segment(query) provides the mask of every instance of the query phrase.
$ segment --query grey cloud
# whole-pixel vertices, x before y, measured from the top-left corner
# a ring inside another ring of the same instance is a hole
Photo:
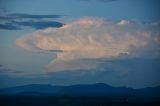
[[[1,6],[0,11],[1,13],[5,13],[8,12],[6,8],[2,7]]]
[[[7,21],[12,20],[12,18],[7,16],[0,16],[0,20],[3,21]]]
[[[65,51],[61,50],[48,50],[48,52],[54,53],[63,52]]]
[[[17,22],[19,21],[14,21],[12,22],[21,26],[29,26],[36,29],[44,29],[49,27],[53,27],[58,28],[63,26],[65,24],[55,21],[21,21]]]
[[[7,23],[3,24],[0,24],[0,29],[7,30],[20,30],[21,28],[12,24],[13,23]]]
[[[62,15],[36,15],[21,13],[14,13],[16,14],[0,15],[0,29],[5,30],[18,30],[23,29],[20,27],[26,26],[33,27],[31,28],[38,29],[44,29],[49,27],[53,27],[58,28],[63,26],[64,24],[60,22],[54,21],[50,21],[47,19],[51,19],[60,18],[64,16]]]
[[[21,71],[19,71],[6,68],[1,64],[0,65],[0,75],[5,74],[13,74],[24,73]]]

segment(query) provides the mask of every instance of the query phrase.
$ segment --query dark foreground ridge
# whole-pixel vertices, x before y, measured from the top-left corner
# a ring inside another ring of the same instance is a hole
[[[144,105],[147,106],[160,105],[160,86],[154,87],[150,87],[138,89],[134,89],[125,87],[113,87],[106,84],[100,83],[96,83],[98,84],[83,84],[79,85],[63,86],[57,86],[47,85],[35,84],[20,86],[0,89],[0,106],[118,106],[140,106]]]

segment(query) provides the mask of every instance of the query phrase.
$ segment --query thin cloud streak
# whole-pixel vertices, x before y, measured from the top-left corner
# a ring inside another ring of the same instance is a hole
[[[8,23],[6,24],[0,24],[0,29],[3,30],[20,30],[21,28],[17,26],[12,25],[14,24]]]

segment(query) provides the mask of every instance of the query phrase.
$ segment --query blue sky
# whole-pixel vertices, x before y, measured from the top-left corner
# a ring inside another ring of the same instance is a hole
[[[107,83],[114,86],[144,87],[149,86],[156,86],[160,84],[159,78],[158,77],[160,68],[158,64],[160,62],[159,53],[159,34],[160,36],[159,27],[160,23],[159,7],[160,3],[159,0],[68,0],[70,1],[62,0],[5,0],[0,0],[0,69],[0,87],[4,87],[29,84],[34,83],[40,83],[58,85],[66,85],[84,83],[95,83],[100,82]],[[104,42],[103,39],[109,40]],[[80,41],[75,40],[80,38]]]

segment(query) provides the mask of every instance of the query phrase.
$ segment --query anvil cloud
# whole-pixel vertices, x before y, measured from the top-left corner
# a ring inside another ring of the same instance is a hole
[[[54,58],[52,62],[46,67],[52,71],[77,70],[84,69],[90,70],[91,69],[95,69],[100,66],[100,63],[95,61],[90,61],[91,59],[98,60],[96,59],[117,58],[123,55],[130,57],[134,57],[137,56],[142,55],[145,50],[151,50],[148,48],[152,48],[152,44],[154,47],[153,53],[159,53],[159,48],[155,45],[159,45],[159,31],[156,31],[157,28],[158,30],[159,24],[149,24],[141,25],[143,24],[134,23],[124,20],[118,22],[110,21],[98,18],[90,18],[86,17],[72,22],[67,24],[62,27],[58,28],[50,28],[36,31],[28,35],[22,37],[16,40],[17,45],[27,50],[38,52],[46,53],[46,54],[50,51],[62,51],[60,52],[52,52]],[[153,32],[153,27],[155,29]]]

